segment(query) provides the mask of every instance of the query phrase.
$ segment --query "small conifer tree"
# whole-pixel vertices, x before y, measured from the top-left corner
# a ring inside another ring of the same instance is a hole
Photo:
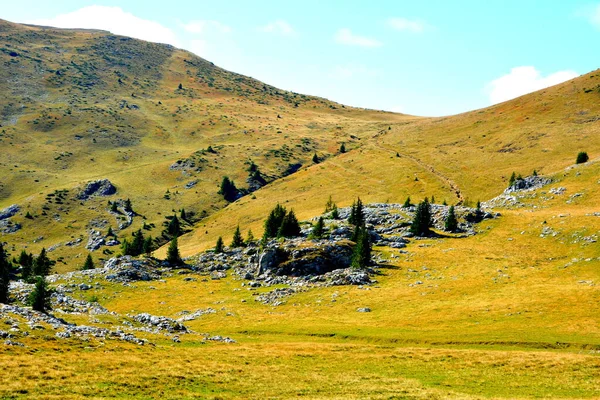
[[[325,210],[324,212],[326,213],[332,211],[335,204],[332,199],[332,196],[330,195],[327,202],[326,203]]]
[[[153,240],[151,236],[146,237],[143,244],[143,250],[144,254],[149,255],[151,254],[154,249],[154,247]]]
[[[182,221],[187,221],[187,216],[184,208],[182,208],[180,212],[180,217]]]
[[[21,267],[21,277],[24,281],[28,281],[30,278],[32,273],[33,263],[34,259],[31,253],[28,254],[25,250],[22,250],[18,259],[18,263]]]
[[[8,304],[9,300],[9,284],[11,268],[11,264],[9,261],[9,257],[4,248],[2,243],[0,241],[0,303]]]
[[[276,237],[279,229],[287,212],[285,208],[278,203],[275,207],[270,213],[265,222],[264,229],[264,233],[263,238],[269,239],[270,238]]]
[[[300,236],[301,232],[300,226],[298,221],[292,208],[285,216],[278,230],[277,237],[283,237],[288,238]]]
[[[251,229],[249,229],[247,233],[246,243],[249,244],[253,243],[255,239],[253,233]]]
[[[90,270],[95,268],[93,260],[91,254],[87,254],[89,255],[87,256],[84,264],[81,269],[84,270]]]
[[[41,251],[39,256],[34,260],[32,268],[33,275],[46,276],[49,274],[54,263],[48,257],[44,247]]]
[[[343,142],[340,147],[339,152],[342,154],[346,153],[346,150],[345,145]]]
[[[216,242],[215,251],[215,253],[223,253],[224,251],[224,244],[221,236],[219,236]]]
[[[182,260],[179,252],[178,245],[177,237],[174,237],[171,241],[167,251],[167,257],[166,261],[172,266],[182,265]]]
[[[115,236],[111,226],[108,227],[110,228],[108,228],[106,236]]]
[[[585,163],[589,160],[589,156],[588,156],[587,152],[579,152],[576,159],[576,164],[580,164]]]
[[[508,187],[514,186],[512,185],[515,183],[516,179],[516,173],[513,171],[509,180]]]
[[[221,194],[226,201],[231,202],[235,201],[237,199],[239,192],[235,185],[234,181],[228,178],[230,177],[224,176],[221,183],[220,189],[218,193]]]
[[[243,247],[244,246],[244,242],[241,233],[240,229],[238,224],[235,230],[233,236],[232,242],[230,247],[233,248]]]
[[[125,200],[124,209],[127,212],[133,212],[131,200],[129,198]]]
[[[370,264],[371,260],[371,254],[372,250],[369,235],[367,229],[362,227],[358,227],[358,235],[353,251],[351,263],[351,267],[358,269],[365,268]]]
[[[314,153],[312,160],[312,162],[316,164],[320,162],[319,158],[317,154],[318,153]]]
[[[331,218],[335,220],[336,220],[340,218],[338,208],[336,204],[334,204],[333,207],[331,214]]]
[[[181,230],[181,226],[179,220],[176,215],[174,215],[169,222],[167,229],[167,232],[173,237],[177,237],[182,233]]]
[[[118,213],[117,202],[115,201],[114,200],[111,204],[111,212],[116,213]]]
[[[365,223],[364,219],[364,215],[363,204],[360,198],[359,197],[355,203],[354,201],[348,221],[349,223],[357,226],[361,226]]]
[[[133,256],[137,256],[143,253],[144,240],[145,240],[142,232],[140,228],[139,230],[135,232],[133,236],[134,236],[133,240],[131,243],[131,252]]]
[[[46,281],[43,276],[37,276],[36,278],[34,290],[30,294],[28,300],[29,305],[35,310],[41,312],[45,312],[51,309],[50,298],[52,291],[48,286]]]
[[[426,197],[417,207],[413,221],[410,228],[410,232],[418,236],[423,236],[427,235],[430,231],[431,223],[431,212],[430,205]]]
[[[324,222],[323,217],[319,217],[319,218],[316,223],[313,227],[311,234],[311,237],[318,239],[322,238],[322,237],[324,233]]]
[[[407,198],[404,203],[403,206],[403,208],[407,208],[411,207],[411,201],[410,197],[407,197]]]
[[[122,254],[125,256],[133,256],[133,250],[131,244],[127,238],[123,239],[122,246],[121,244]]]
[[[455,212],[454,206],[450,206],[448,214],[445,220],[445,230],[449,232],[454,232],[457,230],[458,226],[458,222],[456,217]]]

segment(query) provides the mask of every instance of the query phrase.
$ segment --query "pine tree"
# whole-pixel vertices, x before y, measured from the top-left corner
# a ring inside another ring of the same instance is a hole
[[[172,236],[173,237],[178,237],[182,232],[181,233],[181,228],[179,220],[175,214],[171,219],[168,225],[167,230],[168,234]]]
[[[231,181],[228,176],[224,176],[218,193],[222,195],[226,201],[231,202],[235,201],[237,199],[239,192],[234,183],[232,179]]]
[[[403,208],[408,208],[412,206],[410,197],[407,197],[407,198],[404,203],[403,206]]]
[[[172,266],[175,266],[183,264],[182,263],[178,247],[177,237],[174,237],[171,241],[167,251],[167,257],[166,261]]]
[[[146,237],[143,244],[143,253],[147,255],[150,255],[154,249],[153,240],[151,236]]]
[[[184,208],[182,208],[180,212],[180,217],[182,221],[187,221],[187,216]]]
[[[277,233],[277,237],[283,237],[288,238],[300,236],[301,232],[300,226],[298,221],[292,208],[285,216],[279,228]]]
[[[587,153],[585,152],[579,152],[576,159],[576,164],[580,164],[585,163],[589,160],[589,157]]]
[[[335,204],[332,199],[332,196],[330,195],[327,202],[326,203],[325,210],[324,212],[326,213],[332,211]]]
[[[445,230],[449,232],[454,232],[457,230],[458,226],[458,222],[456,217],[455,212],[454,206],[450,206],[448,214],[445,220]]]
[[[29,305],[31,305],[34,310],[41,312],[45,312],[51,309],[50,298],[52,291],[48,286],[46,281],[43,276],[37,276],[34,290],[30,294],[28,300]]]
[[[125,237],[125,240],[124,238],[121,246],[122,252],[122,254],[125,256],[133,256],[133,249],[131,244]]]
[[[182,84],[180,83],[179,82],[178,89],[180,90],[184,89],[183,88]]]
[[[343,142],[340,147],[339,152],[342,154],[346,153],[346,150],[345,145]]]
[[[91,254],[88,254],[88,255],[83,266],[82,265],[82,270],[90,270],[95,268],[93,260]]]
[[[508,187],[514,186],[512,185],[515,183],[516,179],[516,173],[513,171],[509,180]]]
[[[124,209],[127,212],[133,212],[131,200],[129,198],[125,200]]]
[[[432,195],[431,200],[431,204],[435,204],[435,199],[434,195]]]
[[[244,242],[241,233],[239,226],[239,224],[234,232],[234,233],[231,245],[230,247],[233,248],[243,247],[244,246]]]
[[[108,228],[106,236],[115,236],[111,226],[108,227],[110,228]]]
[[[140,228],[139,230],[134,233],[134,238],[131,244],[131,255],[136,256],[140,255],[143,251],[144,241],[144,237],[142,232]]]
[[[53,263],[47,256],[45,248],[44,247],[41,251],[39,256],[34,260],[32,268],[33,275],[46,276],[50,273]]]
[[[264,227],[264,233],[263,237],[267,239],[271,238],[276,237],[279,229],[287,212],[285,208],[278,203],[275,207],[270,213],[265,222]]]
[[[223,241],[221,236],[219,236],[216,243],[215,249],[215,253],[223,253],[224,251],[224,246]]]
[[[111,203],[111,212],[116,213],[118,213],[117,202],[115,201]]]
[[[357,226],[361,226],[365,224],[364,215],[363,204],[360,198],[359,197],[355,203],[353,203],[350,216],[348,220],[349,223]]]
[[[322,237],[324,233],[324,222],[323,217],[319,217],[311,232],[311,237],[318,239],[322,238]]]
[[[410,230],[413,234],[419,236],[423,236],[427,235],[430,231],[431,223],[431,214],[430,205],[427,198],[417,206],[414,218],[411,225]]]
[[[320,162],[319,158],[317,154],[318,153],[314,153],[312,160],[312,162],[316,164]]]
[[[253,243],[255,239],[251,229],[249,229],[247,234],[246,243],[249,244]]]
[[[32,272],[33,262],[34,261],[33,256],[30,252],[29,254],[23,249],[18,259],[18,263],[21,267],[21,277],[24,281],[28,281],[31,276]]]
[[[359,269],[367,267],[371,261],[371,250],[372,252],[371,244],[368,232],[366,228],[358,227],[358,237],[356,241],[356,245],[354,247],[352,256],[351,267]]]
[[[0,241],[0,303],[8,304],[9,300],[9,285],[11,266],[8,255],[5,251],[2,243]]]
[[[333,207],[331,214],[331,218],[335,220],[339,219],[339,213],[338,208],[336,204],[334,204]]]

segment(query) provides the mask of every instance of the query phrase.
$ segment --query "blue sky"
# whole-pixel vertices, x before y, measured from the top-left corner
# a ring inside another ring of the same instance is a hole
[[[600,40],[600,1],[538,1],[534,0],[444,1],[322,1],[306,0],[293,2],[273,1],[126,1],[61,1],[21,0],[2,5],[0,17],[15,22],[35,23],[66,27],[99,28],[152,41],[166,42],[191,51],[227,69],[248,75],[284,89],[325,97],[349,105],[431,116],[454,114],[483,107],[598,69],[598,52]]]

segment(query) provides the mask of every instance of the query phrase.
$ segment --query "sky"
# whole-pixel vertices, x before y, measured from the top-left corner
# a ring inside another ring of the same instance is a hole
[[[188,50],[226,69],[252,77],[285,90],[324,97],[347,105],[427,116],[450,115],[485,107],[565,81],[599,68],[598,55],[600,40],[600,1],[556,0],[437,0],[376,0],[364,1],[350,0],[254,1],[229,0],[193,1],[35,0],[2,1],[0,18],[11,21],[69,28],[94,28],[151,41],[166,43]]]

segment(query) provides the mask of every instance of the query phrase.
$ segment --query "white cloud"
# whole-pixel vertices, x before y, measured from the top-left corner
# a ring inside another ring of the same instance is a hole
[[[551,86],[561,83],[579,76],[576,72],[569,70],[559,71],[544,77],[541,74],[534,66],[521,66],[512,68],[510,73],[502,76],[494,80],[487,85],[487,89],[489,92],[490,103],[495,104],[502,102]]]
[[[179,47],[180,45],[174,32],[160,24],[156,22],[137,17],[132,14],[122,10],[120,7],[110,7],[106,6],[92,5],[80,9],[73,12],[59,15],[53,18],[32,20],[26,21],[26,23],[38,25],[50,26],[62,28],[73,28],[96,29],[106,30],[119,35],[128,36],[148,41],[163,43],[167,43]]]
[[[227,25],[220,23],[222,22],[211,20],[194,20],[182,25],[183,29],[190,33],[198,34],[210,32],[227,33],[232,32],[232,28]]]
[[[292,36],[296,34],[296,33],[292,26],[286,21],[281,19],[269,23],[265,25],[258,28],[260,32],[273,33],[279,34],[285,36]]]
[[[350,29],[346,28],[341,28],[335,35],[335,41],[341,44],[357,46],[366,47],[380,47],[383,45],[380,41],[373,39],[353,34]]]
[[[369,68],[361,65],[352,65],[348,64],[350,65],[338,66],[335,67],[330,75],[331,77],[336,79],[343,80],[350,79],[356,77],[375,77],[379,75],[379,71],[374,69]]]
[[[399,17],[394,18],[387,19],[387,24],[393,29],[399,31],[406,31],[414,33],[421,33],[425,31],[428,27],[426,23],[422,21],[414,19],[413,20],[405,18]]]

